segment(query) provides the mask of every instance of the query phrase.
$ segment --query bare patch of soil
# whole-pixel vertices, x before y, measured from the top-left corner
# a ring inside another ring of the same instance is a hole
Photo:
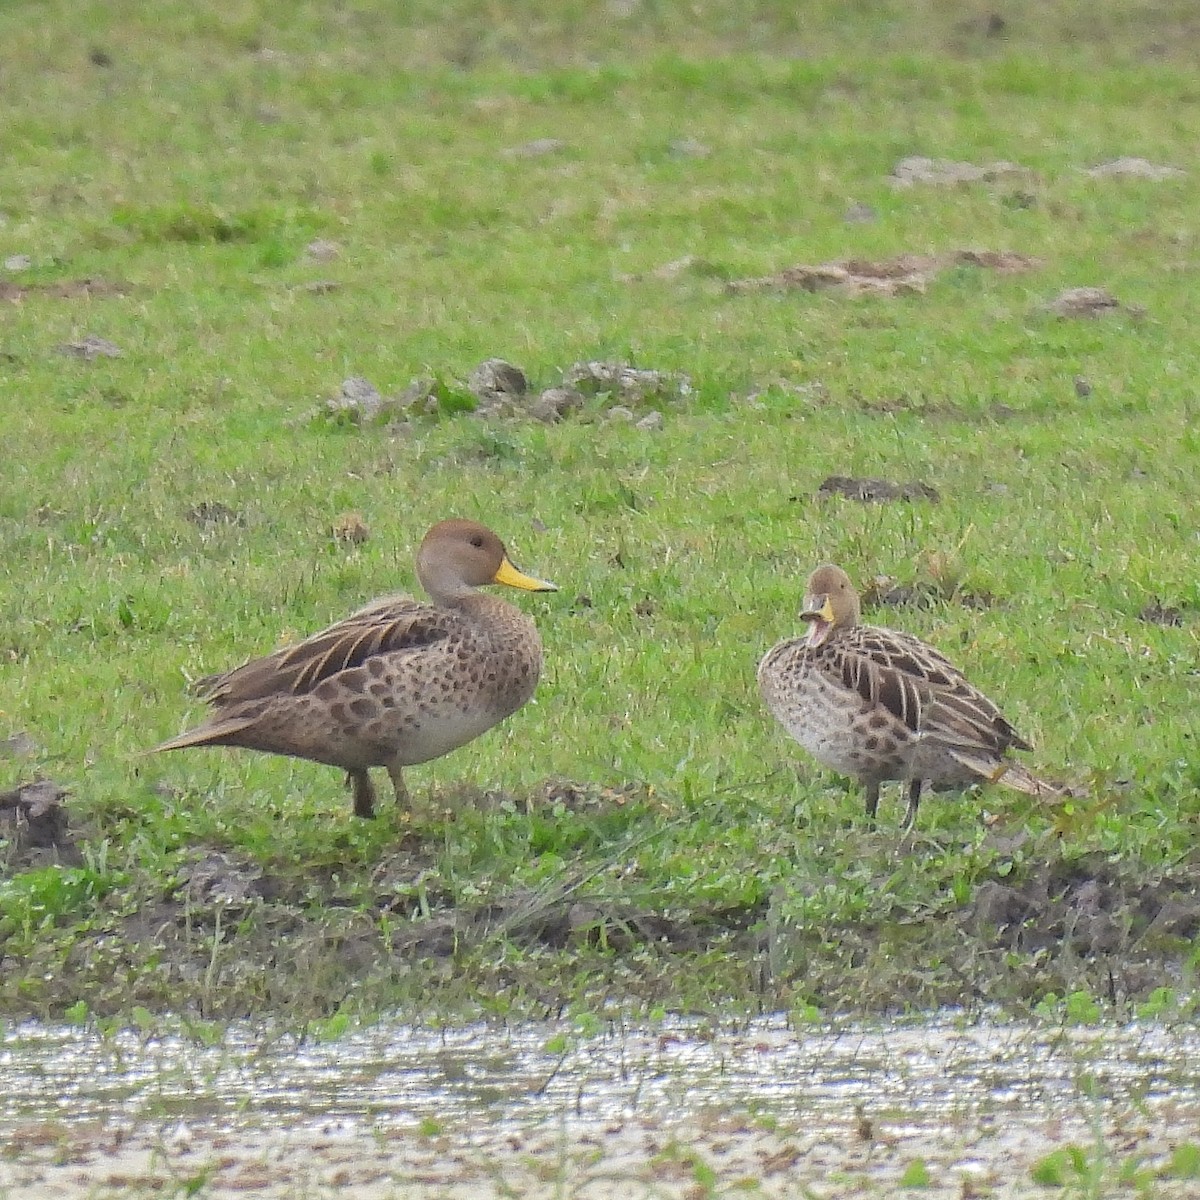
[[[839,476],[829,476],[819,486],[816,493],[820,496],[841,496],[862,502],[873,503],[924,500],[934,503],[940,502],[940,493],[931,485],[918,481],[898,483],[880,479]]]
[[[1180,178],[1186,175],[1185,171],[1179,168],[1167,165],[1154,164],[1143,158],[1126,156],[1090,168],[1084,173],[1094,178],[1134,178],[1158,182],[1168,179]]]
[[[97,277],[46,283],[16,284],[7,280],[0,280],[0,299],[18,303],[29,297],[39,295],[64,299],[109,297],[128,295],[133,289],[130,284]]]
[[[893,296],[921,294],[940,273],[953,266],[967,266],[1010,274],[1033,270],[1041,265],[1041,261],[1030,256],[1006,251],[966,249],[939,255],[902,255],[891,259],[877,260],[845,259],[817,265],[794,265],[767,276],[731,281],[726,288],[732,294],[765,290],[802,290],[811,292],[834,290],[847,295],[872,295]]]
[[[949,186],[994,181],[1029,175],[1028,169],[1007,161],[997,161],[985,164],[974,164],[961,161],[938,159],[922,156],[910,156],[898,161],[887,180],[895,187],[905,188],[917,185]]]
[[[1124,313],[1134,317],[1144,316],[1145,310],[1139,306],[1124,304],[1106,289],[1097,287],[1077,287],[1065,290],[1044,305],[1044,310],[1052,315],[1064,318],[1095,318],[1100,316]]]
[[[99,358],[118,358],[122,356],[122,350],[109,340],[97,335],[88,334],[80,340],[62,344],[58,347],[61,353],[80,358],[90,362]]]
[[[1160,1096],[1140,1104],[1064,1104],[1055,1112],[1047,1097],[997,1120],[986,1103],[932,1119],[919,1110],[864,1111],[855,1123],[821,1105],[804,1120],[748,1119],[745,1104],[666,1112],[598,1117],[586,1110],[535,1123],[497,1120],[486,1110],[469,1120],[440,1121],[426,1134],[383,1115],[325,1123],[292,1122],[260,1128],[194,1113],[185,1124],[28,1122],[6,1133],[0,1162],[0,1186],[14,1196],[50,1196],[78,1200],[100,1196],[140,1198],[196,1192],[212,1200],[252,1195],[269,1199],[350,1195],[365,1200],[504,1200],[517,1195],[527,1200],[660,1198],[678,1200],[746,1194],[771,1200],[810,1195],[839,1200],[919,1195],[930,1200],[1014,1200],[1061,1191],[1032,1183],[1051,1154],[1060,1155],[1064,1182],[1107,1170],[1114,1194],[1121,1194],[1125,1165],[1136,1163],[1145,1187],[1162,1200],[1184,1200],[1196,1188],[1178,1151],[1182,1130],[1194,1128],[1198,1114],[1190,1101],[1165,1105]],[[736,1047],[730,1057],[764,1051],[768,1048]],[[1107,1163],[1103,1150],[1119,1146],[1117,1161]]]

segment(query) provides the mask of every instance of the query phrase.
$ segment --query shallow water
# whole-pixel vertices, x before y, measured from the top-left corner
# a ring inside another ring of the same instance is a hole
[[[914,1156],[939,1165],[947,1197],[964,1189],[967,1174],[999,1195],[1021,1195],[1037,1157],[1060,1145],[1125,1146],[1128,1160],[1151,1164],[1162,1195],[1189,1194],[1171,1191],[1171,1155],[1182,1140],[1200,1141],[1200,1030],[1150,1025],[1057,1029],[943,1017],[891,1026],[793,1027],[781,1015],[723,1027],[683,1019],[580,1036],[566,1022],[429,1031],[386,1022],[322,1043],[233,1026],[219,1045],[126,1032],[105,1036],[80,1028],[26,1024],[9,1028],[0,1043],[0,1140],[13,1167],[0,1164],[0,1194],[93,1195],[106,1177],[122,1195],[140,1179],[147,1195],[209,1162],[205,1193],[338,1194],[470,1197],[543,1194],[548,1174],[557,1182],[545,1195],[687,1195],[688,1172],[664,1175],[664,1147],[688,1146],[688,1164],[705,1158],[716,1181],[736,1193],[749,1178],[766,1194],[788,1195],[798,1179],[826,1195],[891,1194]]]
[[[777,1015],[749,1022],[727,1033],[699,1021],[666,1021],[649,1028],[612,1029],[590,1037],[573,1036],[567,1024],[526,1024],[508,1028],[479,1025],[437,1032],[384,1023],[324,1043],[232,1028],[221,1045],[205,1046],[177,1037],[147,1038],[130,1031],[104,1037],[76,1027],[27,1024],[8,1029],[0,1043],[0,1126],[35,1120],[88,1120],[215,1116],[258,1125],[317,1118],[412,1123],[461,1115],[520,1124],[553,1118],[583,1121],[720,1107],[837,1124],[853,1119],[858,1105],[920,1123],[965,1115],[1059,1109],[1063,1104],[1200,1100],[1200,1030],[1146,1025],[1058,1030],[950,1019],[887,1027],[794,1028]],[[567,1048],[550,1043],[565,1036]]]

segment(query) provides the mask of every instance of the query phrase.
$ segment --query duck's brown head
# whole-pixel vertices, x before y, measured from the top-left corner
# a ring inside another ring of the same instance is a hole
[[[449,519],[434,525],[425,535],[417,555],[417,574],[423,587],[435,601],[448,602],[461,598],[476,588],[490,584],[501,584],[529,591],[557,591],[556,585],[526,575],[513,566],[499,537],[484,525],[469,520]]]
[[[800,618],[811,623],[805,643],[810,647],[821,646],[836,630],[851,628],[860,622],[861,616],[859,597],[848,575],[840,568],[831,564],[825,564],[815,570],[810,576],[807,583]]]

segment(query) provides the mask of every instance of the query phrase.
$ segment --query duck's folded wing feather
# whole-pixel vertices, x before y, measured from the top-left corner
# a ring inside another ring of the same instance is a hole
[[[943,741],[949,748],[958,747],[967,752],[1003,753],[1008,748],[1027,749],[1031,748],[993,704],[939,651],[909,634],[861,625],[841,644],[840,682],[866,700],[883,706],[915,733]]]
[[[881,705],[915,733],[923,728],[923,712],[931,689],[954,686],[963,681],[960,673],[939,653],[917,639],[895,631],[859,626],[838,644],[835,671],[844,687],[857,693],[863,700]]]
[[[203,692],[204,698],[220,709],[274,695],[301,695],[312,691],[322,682],[349,668],[361,666],[374,656],[429,646],[448,638],[456,615],[413,600],[400,599],[378,602],[294,646],[274,652],[212,679]]]

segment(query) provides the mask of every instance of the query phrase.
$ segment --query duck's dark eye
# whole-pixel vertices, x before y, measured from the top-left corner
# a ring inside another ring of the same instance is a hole
[[[482,548],[484,544],[484,540],[482,536],[477,534],[470,539],[470,544],[476,548]]]

